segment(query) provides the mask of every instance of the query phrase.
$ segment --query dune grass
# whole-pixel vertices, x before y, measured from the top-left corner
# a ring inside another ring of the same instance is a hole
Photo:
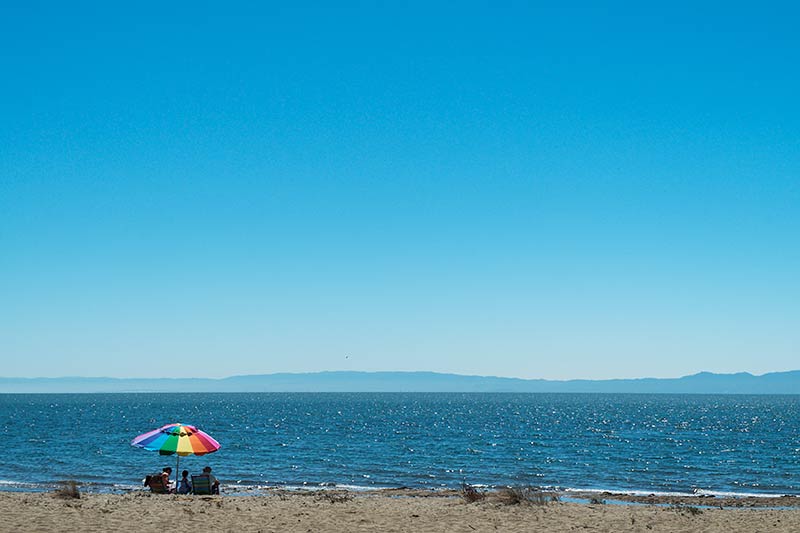
[[[62,486],[54,491],[54,495],[59,498],[66,499],[79,499],[81,495],[79,490],[77,481],[73,480],[69,480],[62,482]]]

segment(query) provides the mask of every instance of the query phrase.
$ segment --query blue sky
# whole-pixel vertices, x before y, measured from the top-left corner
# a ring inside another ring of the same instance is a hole
[[[702,371],[759,373],[800,368],[800,105],[798,11],[791,3],[750,6],[675,3],[659,8],[632,2],[557,7],[527,3],[357,3],[338,6],[291,3],[143,3],[132,5],[1,2],[0,11],[0,323],[1,376],[207,376],[315,370],[420,370],[542,378],[668,377]]]

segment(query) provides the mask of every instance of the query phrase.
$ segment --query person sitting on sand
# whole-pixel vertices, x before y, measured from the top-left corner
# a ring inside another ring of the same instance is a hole
[[[169,490],[170,486],[170,480],[172,471],[171,467],[166,467],[162,469],[161,477],[162,477],[164,487],[168,488]]]
[[[171,468],[165,467],[160,474],[147,475],[144,480],[144,486],[150,488],[151,491],[155,493],[166,493],[173,492],[170,488],[170,482],[169,480],[171,472]]]
[[[208,475],[212,494],[219,494],[219,486],[220,484],[218,479],[212,474],[212,470],[210,466],[203,467],[203,475]]]
[[[187,494],[191,493],[192,489],[191,483],[189,479],[189,473],[187,469],[182,472],[182,477],[179,481],[177,491],[178,494]]]

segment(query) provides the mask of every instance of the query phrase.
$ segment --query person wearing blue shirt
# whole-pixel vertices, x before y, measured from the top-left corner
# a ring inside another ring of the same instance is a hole
[[[177,492],[179,494],[187,494],[191,493],[192,489],[191,483],[189,479],[189,473],[187,469],[182,472],[182,477],[179,481]]]

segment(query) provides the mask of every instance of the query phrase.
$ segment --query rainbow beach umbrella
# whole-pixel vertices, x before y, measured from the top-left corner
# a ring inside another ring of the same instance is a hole
[[[220,449],[220,444],[206,433],[193,426],[179,423],[173,423],[140,435],[131,441],[132,446],[152,451],[158,451],[160,455],[170,455],[177,454],[176,473],[176,488],[178,479],[179,461],[181,456],[195,455],[199,456],[214,452]]]

